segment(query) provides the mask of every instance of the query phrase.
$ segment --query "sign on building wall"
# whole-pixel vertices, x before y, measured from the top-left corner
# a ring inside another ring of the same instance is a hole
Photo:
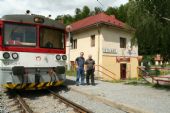
[[[124,57],[120,56],[122,57],[116,57],[116,61],[120,63],[121,62],[130,62],[130,57]]]
[[[117,50],[118,49],[108,48],[103,48],[103,53],[116,54],[118,53]]]
[[[136,55],[136,51],[132,50],[128,50],[127,53],[129,55]]]

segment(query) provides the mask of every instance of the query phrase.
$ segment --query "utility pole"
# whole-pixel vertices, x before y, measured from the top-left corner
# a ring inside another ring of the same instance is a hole
[[[68,25],[67,27],[66,25],[66,30],[68,33],[68,46],[67,44],[68,50],[68,55],[67,66],[67,70],[70,71],[70,50],[71,46],[70,48],[71,44],[70,45],[71,32],[72,26]]]

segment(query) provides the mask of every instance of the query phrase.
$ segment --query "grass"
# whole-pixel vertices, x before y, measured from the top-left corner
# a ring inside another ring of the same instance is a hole
[[[76,71],[72,70],[68,71],[67,69],[66,74],[68,76],[76,76]]]
[[[125,84],[133,81],[137,81],[137,78],[128,78],[130,79],[122,80],[103,80],[104,82],[117,83],[125,83]]]
[[[161,72],[160,70],[160,75],[166,75],[170,74],[170,70],[162,70]]]
[[[145,86],[149,86],[153,88],[161,90],[165,90],[170,91],[170,85],[166,85],[152,84],[147,82],[141,78],[142,79],[137,80],[133,79],[135,80],[131,79],[133,80],[127,80],[124,84],[128,85],[132,85],[136,86],[140,85]]]
[[[165,90],[170,91],[170,85],[162,85],[156,84],[152,86],[153,88],[161,90]]]
[[[134,86],[141,85],[149,85],[151,84],[147,82],[141,78],[138,79],[134,78],[136,79],[131,79],[125,80],[127,81],[123,84],[130,85],[136,85]]]
[[[116,83],[123,83],[125,81],[121,80],[101,80],[105,82]]]
[[[151,86],[151,84],[143,80],[136,80],[132,81],[128,81],[125,83],[123,84],[128,85],[134,85],[135,86],[140,85],[147,86]]]

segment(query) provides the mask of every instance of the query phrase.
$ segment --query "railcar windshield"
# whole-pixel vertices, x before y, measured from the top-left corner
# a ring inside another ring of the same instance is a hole
[[[60,30],[49,28],[43,27],[41,28],[40,29],[40,47],[44,48],[57,49],[64,49],[64,32]]]
[[[36,28],[35,26],[23,25],[18,24],[6,23],[4,29],[4,43],[5,45],[20,46],[36,46]]]

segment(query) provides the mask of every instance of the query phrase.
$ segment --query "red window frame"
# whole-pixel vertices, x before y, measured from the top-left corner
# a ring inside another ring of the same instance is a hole
[[[0,35],[0,51],[10,51],[21,52],[25,52],[40,53],[52,53],[61,54],[65,54],[66,52],[66,31],[63,30],[64,34],[65,34],[64,43],[64,49],[56,49],[40,48],[40,35],[39,31],[40,27],[45,27],[54,29],[58,29],[56,28],[51,26],[47,26],[39,24],[37,24],[23,23],[8,21],[0,21],[0,24],[2,25],[0,25],[2,29],[2,38]],[[20,24],[31,25],[36,26],[37,32],[37,42],[35,47],[29,47],[23,46],[25,47],[13,46],[7,46],[3,45],[3,34],[4,36],[3,31],[4,25],[5,23],[9,23]]]

